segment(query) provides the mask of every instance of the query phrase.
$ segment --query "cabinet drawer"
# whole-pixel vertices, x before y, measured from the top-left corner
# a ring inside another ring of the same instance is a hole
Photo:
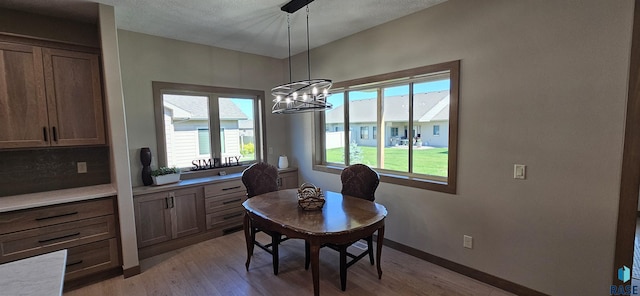
[[[52,206],[40,208],[23,210],[0,214],[0,234],[3,234],[61,223],[102,216],[109,215],[114,213],[113,198],[103,198],[101,199],[91,200],[72,203]]]
[[[237,192],[245,192],[246,194],[246,189],[240,179],[236,180],[233,180],[204,186],[205,197],[209,197],[223,194],[227,194]]]
[[[238,223],[242,224],[244,213],[244,208],[240,207],[234,208],[209,214],[206,215],[207,229],[210,229],[225,225]]]
[[[228,194],[219,196],[211,197],[205,199],[205,205],[206,213],[214,213],[214,212],[232,208],[240,207],[246,198],[246,194],[238,192],[239,193]]]
[[[114,215],[105,216],[50,226],[7,234],[0,236],[0,263],[6,262],[61,249],[68,248],[84,244],[115,237]]]
[[[75,247],[69,248],[68,253],[66,267],[65,280],[71,280],[91,273],[116,267],[120,265],[117,250],[117,240],[113,238],[108,240],[104,240]]]

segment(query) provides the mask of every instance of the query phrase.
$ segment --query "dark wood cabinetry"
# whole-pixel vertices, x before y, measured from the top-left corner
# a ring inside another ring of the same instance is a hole
[[[105,144],[104,117],[99,58],[98,53],[89,53],[4,42],[0,42],[0,90],[0,105],[7,108],[0,108],[0,148],[18,148],[52,146],[65,146]]]

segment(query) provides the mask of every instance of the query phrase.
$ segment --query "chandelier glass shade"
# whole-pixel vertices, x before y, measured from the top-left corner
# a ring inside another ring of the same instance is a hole
[[[289,52],[289,72],[290,82],[274,87],[271,91],[274,98],[273,100],[274,104],[272,110],[272,114],[282,114],[299,113],[317,111],[323,111],[332,108],[332,104],[326,101],[329,95],[329,91],[332,85],[332,81],[327,79],[311,79],[310,68],[309,45],[309,9],[307,5],[307,56],[308,72],[309,76],[307,80],[291,82],[291,50],[290,23],[289,14],[300,8],[300,7],[290,10],[286,9],[292,2],[301,2],[295,0],[284,6],[281,10],[288,12],[288,30]],[[305,0],[306,5],[312,1]]]

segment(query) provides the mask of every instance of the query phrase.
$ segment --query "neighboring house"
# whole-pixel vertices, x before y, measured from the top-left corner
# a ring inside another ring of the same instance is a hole
[[[192,167],[191,162],[196,159],[207,159],[211,157],[210,148],[210,138],[208,112],[208,101],[206,97],[172,95],[164,95],[163,99],[166,140],[167,146],[172,148],[167,149],[168,163],[181,167]],[[215,157],[239,156],[242,146],[247,140],[242,136],[250,136],[249,140],[253,140],[253,126],[247,115],[235,104],[229,98],[219,98],[220,122],[221,155]]]
[[[386,147],[415,143],[416,137],[420,138],[422,146],[441,147],[448,147],[449,113],[450,98],[449,91],[440,91],[436,92],[414,94],[414,115],[413,132],[410,136],[408,129],[408,95],[400,96],[390,96],[384,98],[383,126],[384,130],[384,142]],[[377,137],[381,134],[377,130],[377,118],[376,99],[372,98],[353,101],[349,102],[350,140],[361,146],[377,146]],[[342,144],[337,142],[344,133],[344,104],[326,112],[326,130],[328,142],[335,141],[335,145],[329,145],[326,147],[342,147]]]

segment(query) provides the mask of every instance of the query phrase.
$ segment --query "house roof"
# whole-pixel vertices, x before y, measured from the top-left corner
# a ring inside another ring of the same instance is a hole
[[[195,120],[202,120],[208,118],[208,100],[201,96],[166,95],[164,95],[164,106],[173,110],[173,118],[181,118]],[[230,98],[219,98],[220,116],[220,120],[245,120],[249,118]]]
[[[420,122],[448,120],[450,96],[448,91],[439,91],[435,92],[421,93],[414,95],[414,120]],[[351,101],[349,107],[349,118],[351,122],[377,122],[377,111],[375,98]],[[401,96],[390,96],[384,98],[384,120],[397,122],[408,121],[408,94]],[[343,115],[344,111],[344,104],[331,110],[325,111],[326,124],[343,123],[344,119]]]

